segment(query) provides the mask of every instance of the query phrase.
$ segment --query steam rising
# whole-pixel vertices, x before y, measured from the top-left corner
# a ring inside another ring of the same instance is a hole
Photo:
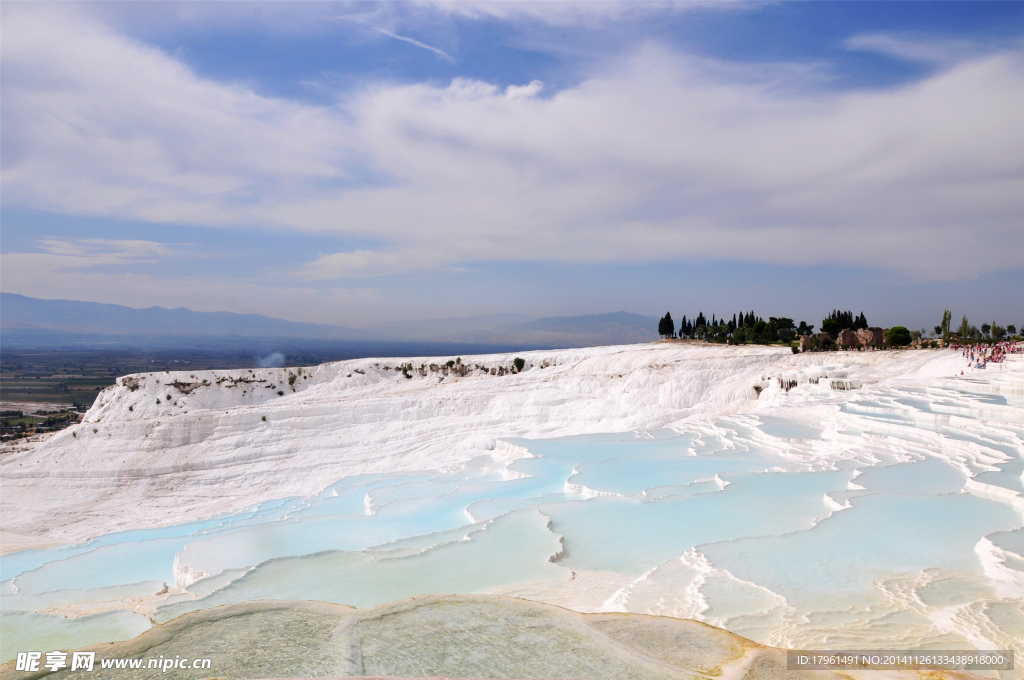
[[[274,352],[266,357],[257,359],[257,366],[262,368],[273,367],[283,367],[285,362],[285,356],[279,352]]]

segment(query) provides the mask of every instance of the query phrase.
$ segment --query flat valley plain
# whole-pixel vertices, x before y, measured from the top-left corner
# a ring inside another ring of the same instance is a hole
[[[161,350],[146,351],[127,349],[5,349],[0,356],[0,392],[5,409],[18,408],[28,413],[48,404],[53,407],[79,405],[90,407],[101,390],[114,384],[117,377],[133,373],[178,370],[253,367],[258,358],[250,352],[237,351]],[[311,363],[319,363],[318,359],[314,356],[307,359]],[[32,405],[22,409],[19,404]]]

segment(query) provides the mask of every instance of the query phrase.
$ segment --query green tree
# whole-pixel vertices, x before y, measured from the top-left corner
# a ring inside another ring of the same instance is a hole
[[[970,328],[968,320],[965,314],[962,319],[958,334],[962,340],[967,340],[970,336]]]
[[[992,329],[991,325],[987,323],[983,323],[981,327],[981,331],[983,336],[988,337]]]
[[[750,334],[751,341],[757,343],[765,343],[764,335],[767,327],[767,323],[759,318],[752,326]]]
[[[775,324],[775,337],[783,342],[790,343],[795,336],[795,325],[793,319],[782,317],[770,317],[769,322]]]
[[[894,346],[905,346],[911,343],[912,338],[911,333],[906,327],[900,326],[896,326],[889,329],[885,332],[885,338],[887,343]]]
[[[658,331],[660,336],[665,337],[674,337],[675,333],[675,326],[670,314],[668,311],[665,316],[659,321],[659,326]]]
[[[821,326],[822,331],[827,332],[833,337],[837,336],[841,330],[854,328],[855,321],[851,311],[847,311],[833,310],[829,317],[823,320]]]
[[[797,334],[802,336],[811,335],[813,332],[814,325],[808,325],[805,321],[800,321],[798,328],[796,330]]]
[[[950,327],[952,315],[950,310],[946,309],[943,313],[941,324],[936,330],[936,334],[941,334],[944,341],[948,341],[950,331]]]
[[[991,328],[991,334],[994,340],[1001,340],[1005,337],[1007,330],[1005,327],[1000,326],[993,320]]]
[[[516,357],[513,362],[517,372],[521,372],[525,365],[525,360],[519,357]]]

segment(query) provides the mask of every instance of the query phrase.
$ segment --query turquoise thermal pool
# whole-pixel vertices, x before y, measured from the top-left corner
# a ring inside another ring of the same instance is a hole
[[[1022,527],[1022,426],[1019,407],[1001,397],[962,390],[893,387],[855,396],[828,412],[785,403],[752,413],[697,421],[678,429],[500,443],[514,461],[483,455],[456,469],[358,476],[340,479],[314,497],[278,499],[237,515],[159,529],[108,534],[88,543],[14,553],[0,558],[0,600],[5,661],[21,649],[65,649],[133,637],[153,625],[195,610],[258,599],[319,600],[364,608],[429,593],[499,593],[540,600],[582,611],[627,611],[698,619],[770,645],[809,648],[826,642],[833,648],[1013,648],[1024,655],[1024,531]]]

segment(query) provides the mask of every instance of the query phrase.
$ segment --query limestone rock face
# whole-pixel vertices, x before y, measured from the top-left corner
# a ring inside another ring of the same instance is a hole
[[[837,344],[841,347],[846,348],[859,346],[861,343],[858,334],[850,329],[844,329],[838,333]]]
[[[817,347],[819,343],[817,337],[813,335],[806,335],[801,337],[799,347],[801,351],[806,351],[813,349]]]
[[[814,335],[818,342],[823,342],[826,340],[832,340],[832,336],[827,332],[822,331]]]

